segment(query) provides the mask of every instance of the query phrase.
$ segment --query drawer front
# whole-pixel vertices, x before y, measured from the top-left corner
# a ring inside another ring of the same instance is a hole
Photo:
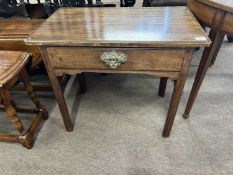
[[[86,48],[64,47],[49,47],[48,52],[50,61],[53,68],[61,69],[65,69],[98,70],[113,70],[100,59],[101,55],[107,51],[114,51],[122,53],[127,56],[127,61],[119,66],[116,70],[127,71],[180,71],[184,58],[185,50],[165,50],[133,49],[112,49],[114,48],[108,49],[104,48],[102,49]]]

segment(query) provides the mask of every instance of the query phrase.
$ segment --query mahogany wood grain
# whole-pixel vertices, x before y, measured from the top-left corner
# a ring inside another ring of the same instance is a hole
[[[55,48],[57,47],[52,47],[47,49],[52,68],[76,69],[89,70],[112,70],[107,66],[100,60],[100,56],[105,52],[115,50],[124,53],[127,57],[127,62],[121,65],[116,71],[122,71],[126,70],[131,71],[145,71],[143,70],[152,71],[158,70],[163,71],[180,71],[185,53],[185,49],[173,49],[175,50],[167,49],[160,50],[142,49],[137,49],[127,48],[123,49],[113,48],[110,49],[106,48],[99,49],[81,48],[79,49],[75,47],[63,47]]]
[[[190,10],[186,7],[161,7],[157,8],[80,8],[62,8],[58,10],[41,25],[26,41],[27,44],[62,46],[68,46],[117,47],[182,47],[205,46],[209,45],[210,42],[207,36],[203,32],[200,25],[191,14]],[[74,16],[79,16],[78,18],[74,18]]]
[[[162,77],[167,77],[176,81],[177,83],[174,89],[173,95],[171,100],[163,135],[165,137],[169,136],[182,93],[190,64],[191,54],[195,47],[209,46],[211,42],[201,27],[187,7],[163,7],[159,8],[134,8],[130,9],[120,8],[105,8],[98,9],[90,8],[86,9],[82,8],[63,8],[58,10],[41,25],[26,41],[27,44],[32,44],[40,46],[43,57],[59,108],[67,131],[73,131],[73,124],[70,117],[65,99],[58,82],[56,76],[64,73],[75,74],[85,72],[114,73],[147,74]],[[100,61],[100,56],[103,52],[112,50],[120,51],[129,57],[127,61],[119,67],[113,70],[106,66],[104,62]],[[79,16],[79,18],[73,18],[73,16]]]
[[[24,41],[25,38],[28,38],[33,31],[40,26],[40,24],[45,20],[37,19],[31,19],[29,20],[25,19],[21,19],[19,20],[0,20],[0,50],[4,50],[9,51],[9,50],[14,51],[20,51],[32,53],[33,55],[32,67],[36,66],[37,65],[42,61],[40,53],[38,46],[32,45],[26,45]]]
[[[15,19],[9,20],[9,19],[7,20],[1,20],[0,27],[0,35],[1,39],[6,38],[8,39],[10,37],[14,39],[15,39],[16,36],[18,39],[28,37],[34,30],[38,28],[40,24],[45,20],[41,19]]]

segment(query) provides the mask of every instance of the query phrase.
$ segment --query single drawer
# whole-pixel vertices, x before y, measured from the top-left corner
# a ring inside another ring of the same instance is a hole
[[[180,71],[183,61],[185,53],[185,50],[180,49],[180,50],[175,49],[171,50],[167,50],[163,49],[162,50],[140,49],[124,49],[104,48],[100,49],[92,48],[63,47],[49,47],[48,52],[50,61],[53,68],[62,69],[70,69],[93,70],[113,70],[112,68],[103,61],[100,58],[103,53],[108,52],[108,53],[114,50],[118,53],[123,53],[127,58],[127,62],[123,63],[116,68],[114,70],[128,71]]]

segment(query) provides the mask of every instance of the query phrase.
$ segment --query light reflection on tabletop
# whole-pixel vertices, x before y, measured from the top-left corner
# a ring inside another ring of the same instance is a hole
[[[27,43],[33,42],[43,43],[41,42],[47,43],[56,41],[58,42],[71,42],[75,44],[102,42],[109,42],[116,43],[123,42],[138,42],[143,41],[144,43],[149,42],[193,42],[195,43],[200,42],[196,39],[199,38],[204,37],[205,42],[208,42],[208,38],[190,12],[187,7],[163,7],[159,8],[62,8],[57,11],[44,23],[34,32],[29,40],[27,40]]]

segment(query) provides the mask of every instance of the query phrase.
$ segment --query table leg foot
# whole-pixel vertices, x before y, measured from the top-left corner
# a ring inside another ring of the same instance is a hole
[[[18,139],[21,144],[28,149],[31,149],[33,147],[34,143],[33,139],[31,134],[27,133],[26,135],[21,136],[20,135]]]
[[[66,128],[67,133],[68,132],[73,132],[73,130],[74,126],[70,126],[72,127]]]
[[[170,136],[170,132],[164,131],[163,130],[162,137],[165,138],[166,138]]]
[[[190,118],[189,117],[189,114],[183,114],[183,118],[186,119]]]

